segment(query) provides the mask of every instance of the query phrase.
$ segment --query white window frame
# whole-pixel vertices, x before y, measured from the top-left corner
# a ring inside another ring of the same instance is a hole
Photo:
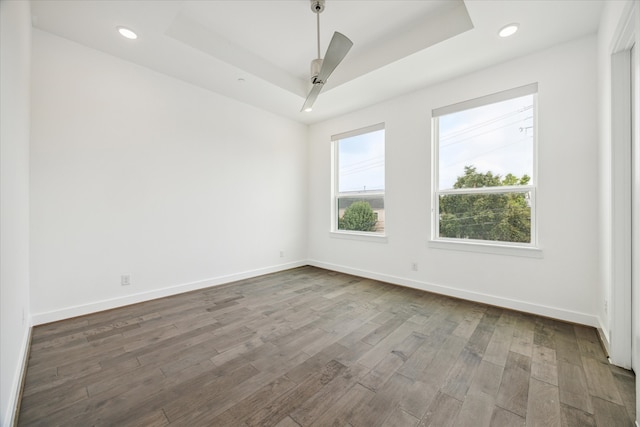
[[[538,121],[537,101],[538,84],[534,83],[450,105],[432,110],[432,230],[429,242],[429,247],[478,252],[485,252],[506,255],[518,255],[542,258],[542,253],[538,245],[537,211],[538,155],[537,149],[538,143],[537,121]],[[471,188],[439,190],[439,117],[446,115],[523,96],[533,94],[533,168],[531,180],[529,185]],[[530,193],[531,223],[531,241],[528,243],[439,237],[439,206],[440,196],[452,194],[526,193]]]
[[[360,240],[386,242],[387,237],[387,209],[385,197],[386,187],[386,134],[385,137],[385,190],[378,192],[355,192],[341,193],[339,190],[339,154],[338,145],[341,140],[385,129],[385,124],[384,122],[331,136],[332,164],[331,225],[331,236],[333,237]],[[342,230],[338,229],[339,206],[338,202],[339,198],[353,197],[378,198],[381,196],[384,201],[385,219],[385,226],[383,232],[371,231],[373,232],[346,230]]]

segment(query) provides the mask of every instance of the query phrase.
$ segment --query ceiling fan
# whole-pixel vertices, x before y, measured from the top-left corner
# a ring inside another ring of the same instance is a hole
[[[349,38],[338,32],[334,32],[333,36],[327,49],[324,59],[320,56],[320,13],[324,12],[325,4],[325,0],[310,0],[311,4],[311,10],[317,15],[317,47],[318,57],[311,62],[311,82],[313,86],[308,95],[305,101],[301,111],[310,112],[315,101],[328,78],[343,59],[351,48],[353,43]]]

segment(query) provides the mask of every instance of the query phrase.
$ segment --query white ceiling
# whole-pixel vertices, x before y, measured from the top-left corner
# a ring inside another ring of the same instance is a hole
[[[306,123],[313,123],[436,83],[597,31],[603,1],[597,0],[326,0],[326,10],[320,15],[321,51],[323,56],[334,30],[343,33],[355,43],[353,48],[328,81],[310,113],[299,112],[309,89],[309,62],[317,56],[316,37],[316,15],[311,12],[309,0],[217,0],[213,1],[129,0],[32,0],[33,27],[41,29],[257,107]],[[512,38],[502,39],[497,36],[498,29],[512,22],[520,23],[520,31]],[[126,26],[137,32],[140,38],[133,41],[125,39],[116,32],[116,26]]]

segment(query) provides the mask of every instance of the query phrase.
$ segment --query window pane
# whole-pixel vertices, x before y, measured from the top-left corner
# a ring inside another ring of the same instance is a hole
[[[384,196],[363,197],[339,197],[337,201],[338,215],[338,230],[384,232],[384,222],[385,218],[384,211]]]
[[[341,194],[345,192],[384,191],[385,186],[384,161],[384,130],[372,132],[344,139],[338,141],[338,190]]]
[[[525,243],[531,243],[531,219],[530,192],[511,192],[507,193],[459,194],[439,195],[439,237]]]
[[[534,103],[534,94],[516,98],[442,116],[438,118],[438,127],[439,173],[438,186],[440,190],[459,188],[532,184],[528,179],[525,184],[519,179],[507,184],[501,181],[510,174],[519,178],[533,178]],[[466,175],[468,167],[486,174],[490,174],[492,178],[472,183],[461,181]]]

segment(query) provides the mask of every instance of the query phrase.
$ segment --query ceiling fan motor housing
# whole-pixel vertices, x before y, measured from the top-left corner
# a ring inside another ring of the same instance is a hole
[[[311,61],[310,71],[311,79],[311,83],[316,84],[316,83],[320,83],[317,79],[318,76],[322,67],[323,62],[323,58],[318,58]]]

